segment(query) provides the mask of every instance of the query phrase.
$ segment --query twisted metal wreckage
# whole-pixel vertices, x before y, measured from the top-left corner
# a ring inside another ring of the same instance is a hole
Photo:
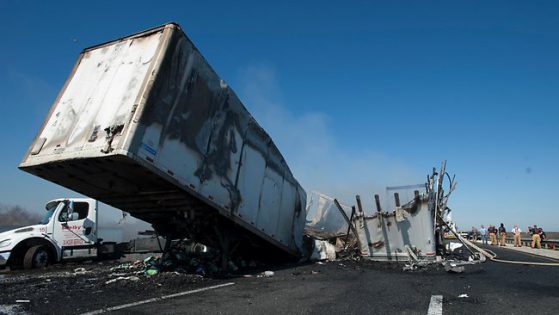
[[[365,214],[359,194],[356,198],[356,206],[344,206],[337,200],[317,192],[312,193],[307,209],[310,217],[305,233],[319,240],[318,251],[327,248],[338,253],[338,257],[345,257],[353,254],[371,260],[380,261],[409,262],[404,269],[412,269],[434,263],[442,263],[448,271],[461,272],[464,265],[477,263],[485,261],[485,256],[458,235],[449,217],[451,210],[448,206],[449,195],[456,189],[456,180],[446,172],[446,160],[438,171],[434,168],[432,174],[428,176],[425,185],[413,185],[387,188],[387,195],[393,192],[394,206],[389,205],[391,212],[383,209],[379,195],[374,195],[376,210],[372,215]],[[448,179],[448,193],[443,187],[445,175]],[[318,254],[314,257],[332,257],[332,254]],[[402,198],[406,203],[402,204]]]
[[[294,176],[281,153],[265,130],[259,125],[226,82],[221,79],[178,25],[173,22],[164,25],[84,49],[20,165],[20,169],[127,212],[133,216],[152,224],[156,233],[167,239],[165,251],[170,251],[170,240],[187,239],[221,250],[223,267],[232,255],[273,261],[307,259],[315,243],[313,259],[335,259],[336,253],[331,244],[304,238],[306,193]],[[433,171],[422,194],[417,190],[407,204],[400,205],[399,193],[395,193],[395,205],[390,213],[381,209],[379,196],[375,196],[377,211],[373,216],[366,216],[358,195],[357,208],[343,206],[333,199],[316,193],[319,210],[307,228],[307,234],[322,240],[325,233],[334,236],[339,248],[355,248],[360,256],[376,260],[393,261],[410,260],[416,266],[436,261],[437,253],[445,253],[442,234],[447,225],[442,218],[449,211],[446,200],[456,185],[451,179],[449,193],[444,195],[443,180],[446,173],[444,162],[440,172]],[[479,261],[479,255],[471,249],[471,261]],[[334,221],[330,222],[332,209],[339,210]],[[347,255],[352,250],[338,251],[338,258]]]

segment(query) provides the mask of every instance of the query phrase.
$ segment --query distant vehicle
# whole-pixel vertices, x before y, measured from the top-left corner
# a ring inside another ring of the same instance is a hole
[[[94,199],[78,198],[69,198],[52,200],[46,204],[46,212],[39,224],[23,227],[0,233],[0,267],[21,268],[29,269],[45,267],[50,264],[73,259],[87,259],[113,256],[115,252],[116,242],[104,243],[98,237],[97,213],[98,203]]]

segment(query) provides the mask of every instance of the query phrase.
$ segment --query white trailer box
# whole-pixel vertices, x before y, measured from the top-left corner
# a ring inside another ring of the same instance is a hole
[[[87,49],[83,51],[19,167],[23,170],[128,212],[134,216],[151,223],[161,235],[192,238],[210,245],[226,240],[237,240],[240,244],[278,249],[293,256],[299,256],[302,248],[302,233],[305,221],[306,193],[295,179],[281,154],[270,138],[249,113],[233,91],[214,71],[178,25],[171,23]]]

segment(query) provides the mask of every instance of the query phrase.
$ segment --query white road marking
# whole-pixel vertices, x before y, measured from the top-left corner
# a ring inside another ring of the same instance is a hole
[[[187,291],[177,293],[159,297],[144,300],[111,307],[102,309],[100,309],[85,313],[80,315],[90,315],[101,314],[122,309],[136,306],[144,304],[163,300],[177,297],[201,292],[215,289],[228,286],[235,284],[231,282],[228,283],[206,287],[198,289]]]
[[[443,296],[441,295],[432,295],[431,298],[427,315],[442,315],[442,308]]]

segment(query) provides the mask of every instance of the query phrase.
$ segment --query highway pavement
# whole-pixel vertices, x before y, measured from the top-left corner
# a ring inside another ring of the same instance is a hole
[[[337,262],[315,264],[278,269],[272,278],[242,278],[230,280],[234,285],[177,298],[125,309],[119,313],[151,314],[155,312],[194,314],[428,314],[433,296],[442,296],[442,314],[557,314],[559,302],[559,267],[522,265],[488,262],[478,265],[467,266],[463,273],[449,273],[440,268],[428,268],[424,270],[405,272],[399,267],[393,267],[378,263]],[[502,259],[525,261],[554,262],[553,260],[499,248],[489,247]]]
[[[272,277],[263,277],[260,271],[225,279],[208,279],[169,272],[151,277],[140,276],[136,281],[126,280],[108,284],[110,270],[107,265],[84,265],[88,272],[82,275],[73,275],[76,265],[48,267],[45,271],[4,273],[0,275],[0,313],[25,314],[78,314],[82,313],[101,314],[109,311],[116,314],[503,314],[557,314],[559,302],[559,267],[500,263],[489,261],[483,264],[466,266],[464,273],[448,273],[439,265],[413,271],[402,271],[402,265],[364,261],[334,261],[334,262],[276,266]],[[502,259],[519,261],[558,262],[549,258],[539,257],[509,249],[488,246]],[[16,302],[20,298],[29,302]]]

